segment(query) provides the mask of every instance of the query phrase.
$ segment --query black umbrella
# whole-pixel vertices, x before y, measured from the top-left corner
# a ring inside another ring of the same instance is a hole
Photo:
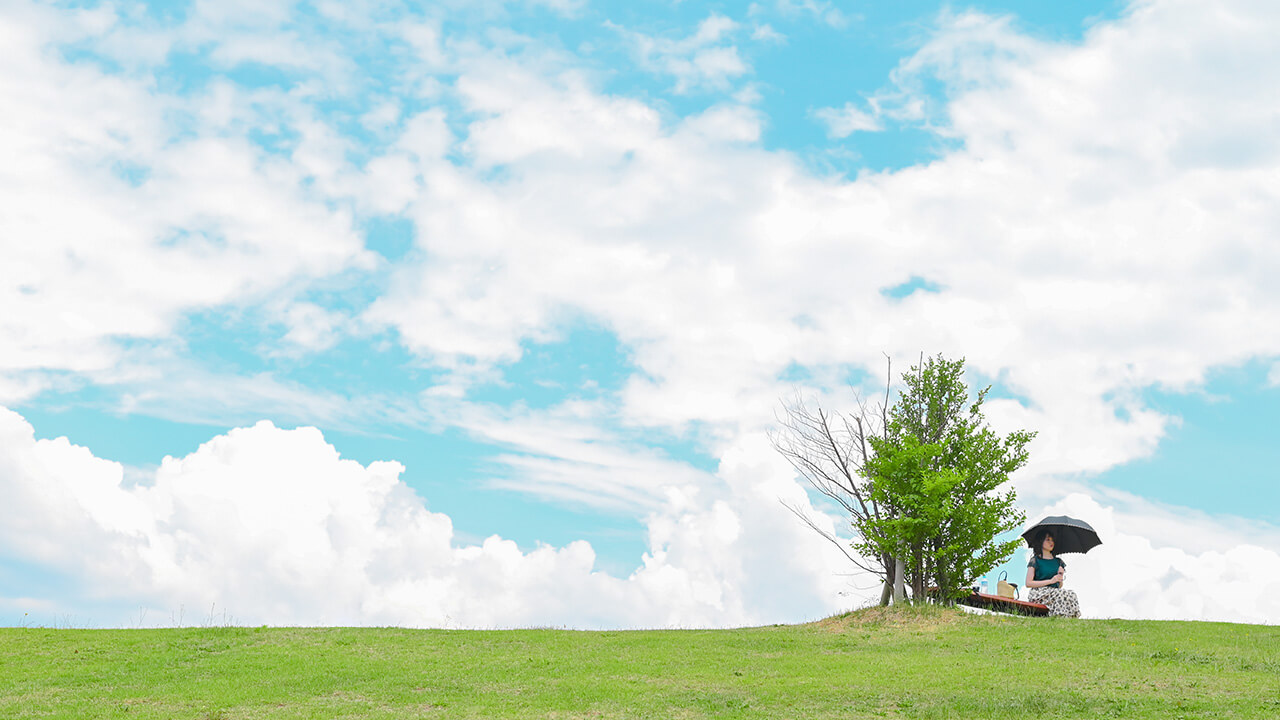
[[[1051,516],[1044,519],[1024,532],[1022,536],[1035,553],[1039,553],[1041,549],[1037,545],[1037,538],[1041,532],[1047,530],[1053,534],[1055,541],[1054,556],[1069,553],[1085,553],[1102,543],[1096,532],[1087,522],[1066,516]]]

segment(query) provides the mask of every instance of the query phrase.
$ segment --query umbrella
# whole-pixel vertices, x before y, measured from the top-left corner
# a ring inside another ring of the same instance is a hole
[[[1084,553],[1102,543],[1096,532],[1087,522],[1066,516],[1048,516],[1021,534],[1035,553],[1041,549],[1035,546],[1036,539],[1041,531],[1048,530],[1054,535],[1055,541],[1054,556],[1066,553]]]

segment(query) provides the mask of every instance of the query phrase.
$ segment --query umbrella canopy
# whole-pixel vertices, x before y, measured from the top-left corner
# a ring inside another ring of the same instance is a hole
[[[1084,553],[1102,543],[1096,532],[1087,522],[1066,516],[1051,516],[1045,518],[1024,532],[1022,536],[1034,552],[1038,553],[1040,549],[1035,541],[1041,532],[1047,530],[1053,534],[1055,541],[1054,556],[1066,553]]]

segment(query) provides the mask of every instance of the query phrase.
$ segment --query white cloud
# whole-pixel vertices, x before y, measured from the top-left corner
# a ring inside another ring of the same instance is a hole
[[[765,424],[785,387],[776,378],[788,367],[862,367],[878,375],[883,353],[910,360],[923,350],[967,356],[973,370],[1002,381],[1025,401],[993,404],[993,411],[1041,431],[1033,450],[1035,476],[1098,471],[1152,452],[1171,419],[1143,405],[1138,390],[1154,385],[1178,391],[1196,386],[1210,367],[1280,354],[1280,333],[1269,331],[1280,302],[1266,278],[1280,260],[1270,238],[1280,229],[1270,203],[1280,191],[1270,166],[1241,166],[1235,153],[1185,162],[1181,147],[1207,147],[1205,116],[1233,129],[1279,101],[1257,73],[1237,72],[1240,64],[1275,65],[1274,46],[1217,13],[1154,2],[1118,21],[1099,26],[1079,46],[1050,44],[1018,36],[1005,21],[969,14],[947,18],[935,39],[902,64],[900,80],[930,73],[947,83],[946,131],[964,145],[928,165],[841,181],[813,179],[788,156],[753,146],[750,132],[695,133],[703,118],[672,125],[638,101],[601,95],[588,84],[538,80],[502,64],[463,73],[458,86],[492,115],[474,124],[464,143],[479,166],[504,165],[499,183],[451,168],[409,205],[432,263],[401,269],[396,289],[379,300],[370,317],[396,326],[409,347],[438,362],[504,362],[519,356],[520,342],[554,337],[558,326],[584,314],[614,331],[639,369],[622,393],[627,422],[677,428],[700,421],[725,431]],[[1231,65],[1196,64],[1167,77],[1172,41],[1194,25],[1199,56],[1230,50]],[[946,288],[890,303],[879,291],[917,274]],[[495,66],[517,74],[519,90],[495,89]],[[1277,23],[1274,12],[1242,4],[1258,28]],[[1256,145],[1266,148],[1276,130],[1262,128]]]
[[[1058,57],[1058,53],[1088,53],[1085,49],[1047,44],[1015,32],[1013,16],[994,17],[975,11],[956,13],[945,10],[939,16],[938,26],[921,48],[900,63],[891,74],[892,86],[871,99],[879,114],[898,119],[923,121],[936,132],[948,134],[945,115],[958,96],[1004,86],[1011,75]],[[936,97],[924,87],[927,80],[936,80],[943,82],[944,97]]]
[[[361,117],[361,123],[364,127],[372,132],[379,133],[384,132],[398,123],[401,113],[400,103],[394,99],[389,99],[379,104]]]
[[[0,151],[9,161],[0,174],[0,240],[7,261],[0,267],[0,343],[5,349],[0,365],[12,393],[22,395],[36,371],[108,372],[121,357],[117,339],[167,337],[180,314],[194,309],[251,301],[301,278],[332,274],[350,266],[369,266],[370,257],[353,231],[349,213],[329,207],[305,186],[324,170],[307,163],[305,140],[293,162],[267,155],[245,141],[203,126],[193,135],[170,118],[195,110],[209,111],[200,98],[185,101],[154,94],[148,82],[106,75],[89,64],[65,64],[46,51],[44,27],[57,25],[57,15],[18,6],[26,15],[0,14],[0,64],[7,69],[0,83]]]
[[[826,124],[828,129],[828,136],[834,138],[845,138],[857,131],[878,131],[883,128],[875,116],[860,110],[851,103],[847,103],[841,108],[822,108],[815,111],[814,115]]]
[[[469,110],[487,116],[469,125],[464,147],[478,168],[527,162],[537,165],[544,156],[559,161],[611,164],[652,134],[659,123],[659,113],[642,103],[630,99],[603,97],[593,92],[586,77],[569,71],[558,76],[552,85],[544,78],[509,61],[488,59],[468,65],[472,69],[457,81],[458,94]],[[551,86],[560,92],[549,94]],[[554,173],[554,164],[546,168]]]
[[[734,104],[725,104],[711,107],[701,113],[684,118],[681,128],[681,134],[694,134],[712,143],[754,143],[760,140],[762,122],[760,114],[751,108]]]
[[[148,483],[125,486],[123,468],[65,440],[34,440],[32,427],[16,414],[0,408],[0,486],[8,500],[0,511],[0,550],[71,578],[92,613],[96,603],[131,603],[161,623],[179,608],[223,607],[239,623],[511,627],[542,625],[588,627],[720,626],[820,616],[837,608],[836,585],[824,570],[830,554],[798,531],[775,497],[798,492],[771,454],[730,453],[721,472],[728,489],[694,492],[672,488],[671,499],[649,517],[651,549],[636,572],[624,580],[594,570],[595,554],[586,541],[525,551],[495,535],[476,545],[458,546],[450,518],[426,510],[421,499],[398,479],[404,467],[394,462],[359,463],[342,459],[315,428],[280,429],[266,422],[215,437],[185,458],[165,458]],[[29,598],[32,608],[64,608],[68,598]],[[787,553],[798,546],[810,551],[796,559]],[[123,618],[96,618],[97,623],[122,624]],[[5,605],[19,608],[22,599],[7,598]]]
[[[194,366],[162,345],[155,353],[130,353],[128,363],[102,374],[98,382],[113,386],[120,394],[106,409],[125,414],[135,414],[181,423],[223,427],[251,423],[268,413],[275,421],[301,425],[312,424],[344,432],[367,433],[370,427],[429,428],[433,418],[412,398],[397,394],[354,392],[347,388],[316,388],[283,379],[266,372],[253,374],[216,372]],[[304,351],[286,348],[271,351],[277,356]]]
[[[778,0],[776,4],[777,11],[785,17],[795,17],[803,15],[808,15],[833,28],[840,29],[847,27],[850,22],[850,17],[840,10],[834,3],[823,0]]]
[[[724,16],[713,13],[703,20],[692,35],[679,40],[650,36],[608,23],[634,45],[640,64],[649,70],[675,77],[674,92],[682,94],[698,90],[722,91],[729,89],[734,79],[749,73],[751,69],[738,52],[737,47],[726,43],[739,28],[738,23]]]
[[[589,0],[526,0],[531,5],[536,6],[541,5],[567,16],[573,16],[577,14],[589,4]]]
[[[315,71],[329,77],[337,77],[340,73],[353,71],[350,66],[338,59],[335,49],[314,46],[294,32],[274,32],[257,35],[225,34],[220,30],[209,30],[208,39],[217,41],[209,56],[219,66],[234,67],[244,64],[259,64],[283,69]]]
[[[786,43],[786,36],[774,29],[771,25],[764,23],[755,26],[751,34],[752,39],[762,41],[778,43]]]
[[[291,305],[282,311],[282,319],[288,329],[282,341],[303,349],[313,351],[325,349],[335,344],[344,333],[342,328],[349,320],[341,314],[331,311],[313,303],[299,302]]]
[[[636,516],[657,511],[664,503],[673,487],[688,493],[716,483],[715,478],[640,442],[628,441],[627,433],[605,429],[614,410],[602,402],[568,401],[546,409],[504,408],[429,396],[422,401],[434,423],[442,427],[455,427],[488,444],[504,448],[504,452],[491,459],[501,470],[489,480],[494,486],[543,498]]]

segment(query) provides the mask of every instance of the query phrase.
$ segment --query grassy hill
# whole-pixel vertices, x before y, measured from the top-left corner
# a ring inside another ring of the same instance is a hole
[[[707,718],[1018,718],[1280,718],[1280,627],[1212,623],[1063,620],[968,615],[939,607],[889,611],[878,607],[804,625],[717,631],[578,632],[549,630],[471,631],[371,629],[218,628],[142,630],[0,629],[0,718]]]

